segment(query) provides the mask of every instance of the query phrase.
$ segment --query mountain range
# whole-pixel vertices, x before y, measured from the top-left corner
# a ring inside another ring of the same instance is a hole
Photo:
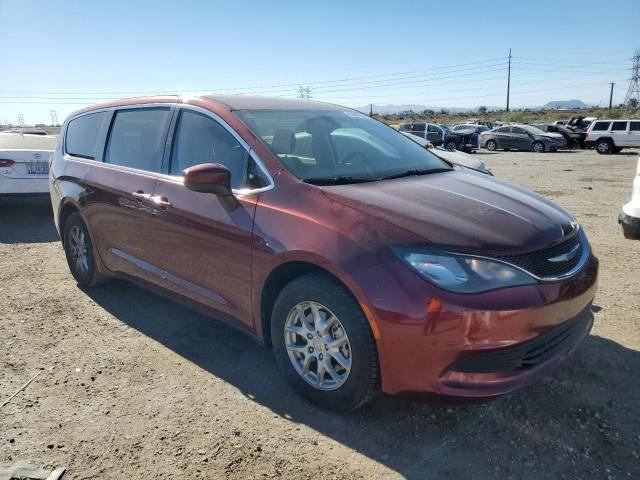
[[[418,104],[393,104],[379,105],[373,104],[373,113],[381,115],[412,111],[417,113],[426,110],[431,110],[439,112],[443,109],[452,113],[467,113],[476,111],[478,108],[464,107],[453,107],[455,108],[429,106]],[[591,105],[589,105],[577,99],[552,101],[542,106],[530,106],[526,107],[532,109],[570,109],[587,108]],[[370,110],[370,105],[360,106],[355,108],[363,113],[368,114]],[[488,111],[500,110],[504,107],[486,106]],[[518,108],[525,108],[525,107],[515,107]]]

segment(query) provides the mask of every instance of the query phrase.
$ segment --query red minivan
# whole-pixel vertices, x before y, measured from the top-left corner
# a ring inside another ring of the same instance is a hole
[[[54,216],[72,274],[81,287],[91,287],[117,276],[180,300],[236,326],[273,349],[284,376],[306,398],[326,408],[342,411],[358,408],[381,391],[391,394],[434,394],[455,397],[490,397],[510,392],[551,371],[579,345],[592,327],[591,303],[596,291],[598,263],[576,218],[546,198],[490,176],[452,166],[393,129],[352,109],[319,102],[236,96],[164,97],[126,99],[77,111],[66,120],[50,168],[50,187]]]

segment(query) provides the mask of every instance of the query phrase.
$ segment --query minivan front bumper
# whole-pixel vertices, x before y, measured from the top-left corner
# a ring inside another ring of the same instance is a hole
[[[424,393],[458,397],[491,397],[513,391],[550,372],[575,350],[591,329],[593,319],[590,308],[597,288],[598,261],[592,254],[586,265],[577,274],[563,281],[502,289],[480,294],[456,294],[438,289],[422,279],[400,262],[392,262],[383,266],[387,271],[385,285],[377,285],[378,298],[373,304],[373,313],[380,332],[378,347],[383,391],[393,395]]]

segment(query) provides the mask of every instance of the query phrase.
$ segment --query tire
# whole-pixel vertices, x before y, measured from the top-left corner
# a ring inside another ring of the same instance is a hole
[[[541,153],[545,152],[545,146],[542,142],[538,141],[534,141],[531,146],[531,151],[537,153]]]
[[[97,271],[92,242],[87,228],[80,214],[76,212],[70,215],[65,222],[63,230],[63,244],[69,268],[74,278],[80,287],[93,287],[104,283],[110,279]],[[83,259],[77,255],[79,250],[83,255]]]
[[[456,150],[457,145],[456,144],[454,141],[450,141],[446,143],[445,146],[446,149],[451,151]]]
[[[271,318],[271,337],[277,363],[289,383],[307,400],[323,408],[340,412],[347,412],[360,407],[375,397],[380,389],[378,358],[376,344],[369,324],[360,306],[350,292],[336,280],[324,273],[312,273],[294,280],[281,291],[275,302]],[[314,322],[308,321],[313,318],[315,308],[322,320],[332,319],[325,331]],[[327,372],[322,374],[322,382],[318,382],[318,369],[322,359],[323,365],[328,362],[337,378]],[[327,349],[327,342],[344,340],[338,348]],[[307,320],[306,327],[302,326],[302,316]],[[339,364],[337,357],[348,369]],[[286,348],[292,345],[296,350]]]
[[[497,148],[497,144],[495,140],[488,140],[485,145],[488,151],[495,151]]]
[[[614,148],[612,141],[609,139],[601,139],[603,140],[598,140],[595,144],[596,151],[600,154],[611,154]]]

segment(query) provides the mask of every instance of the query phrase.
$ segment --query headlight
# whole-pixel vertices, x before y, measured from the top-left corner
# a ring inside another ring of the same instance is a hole
[[[536,280],[522,271],[503,262],[463,255],[458,255],[441,251],[416,251],[404,248],[393,248],[394,253],[400,257],[407,265],[427,280],[440,288],[458,293],[477,293],[495,289],[514,286],[536,284]]]

